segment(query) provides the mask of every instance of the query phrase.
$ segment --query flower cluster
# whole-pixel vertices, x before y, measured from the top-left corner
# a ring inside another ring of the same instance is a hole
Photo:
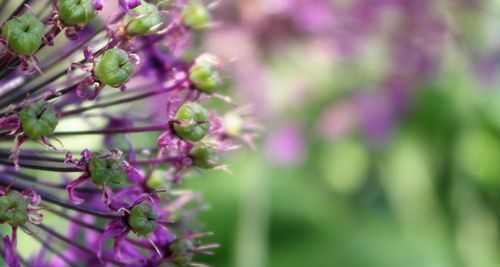
[[[23,1],[1,25],[0,50],[0,223],[11,226],[13,232],[3,238],[3,256],[9,266],[171,266],[205,266],[191,261],[196,254],[211,254],[217,244],[203,244],[201,239],[209,234],[193,227],[196,214],[204,207],[199,194],[178,187],[192,169],[225,169],[220,160],[221,154],[251,140],[253,126],[245,123],[245,115],[240,110],[230,111],[235,105],[222,93],[226,90],[221,62],[215,56],[200,52],[199,45],[203,32],[213,24],[207,5],[200,0],[179,1],[103,0],[54,0],[50,1]],[[18,228],[22,230],[42,246],[37,255],[20,255],[16,248]],[[69,225],[68,229],[45,223],[42,216],[48,213]],[[87,136],[102,137],[103,146],[84,141]],[[222,102],[222,110],[209,109],[212,100]]]

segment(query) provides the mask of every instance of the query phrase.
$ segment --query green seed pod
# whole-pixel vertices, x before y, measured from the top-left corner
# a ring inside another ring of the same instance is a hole
[[[100,82],[106,85],[114,87],[118,87],[127,81],[130,77],[133,71],[133,66],[131,62],[127,53],[123,50],[118,48],[114,48],[106,51],[97,65],[94,71],[95,75]]]
[[[58,8],[58,12],[59,18],[64,24],[70,26],[81,25],[85,25],[92,19],[96,16],[97,12],[92,5],[93,0],[59,0]]]
[[[199,90],[209,92],[213,92],[221,88],[222,84],[222,80],[220,76],[220,72],[218,69],[219,64],[217,59],[213,56],[206,54],[198,57],[195,61],[189,72],[189,78]]]
[[[159,10],[156,6],[143,1],[140,5],[130,11],[135,14],[138,14],[134,16],[128,15],[124,16],[124,23],[127,34],[132,35],[146,35],[154,32],[158,29],[162,22]]]
[[[165,188],[167,185],[165,177],[167,176],[166,172],[162,170],[156,169],[151,173],[146,183],[147,187],[151,189],[156,189]]]
[[[211,15],[207,8],[199,1],[193,1],[182,10],[182,17],[184,25],[191,28],[196,29],[200,29],[205,27],[211,23],[212,19]]]
[[[127,179],[127,175],[124,169],[123,162],[121,159],[117,159],[108,154],[109,153],[103,152],[105,153],[95,153],[91,158],[89,164],[89,170],[91,174],[91,178],[94,184],[98,185],[119,184],[124,183]]]
[[[40,48],[44,31],[44,24],[29,12],[27,12],[19,17],[9,20],[3,25],[2,30],[2,35],[7,41],[9,48],[13,51],[19,54],[24,55],[30,55],[36,52]]]
[[[42,100],[39,100],[20,110],[20,114],[21,123],[24,133],[29,137],[33,139],[39,138],[43,136],[47,136],[53,133],[58,123],[58,120],[56,112],[53,106],[46,101]]]
[[[28,200],[20,193],[16,191],[11,191],[6,195],[0,197],[0,221],[7,223],[14,227],[17,227],[25,224],[28,220],[28,215],[27,211],[28,207]]]
[[[132,231],[139,235],[146,235],[152,233],[156,229],[157,223],[158,215],[150,202],[142,202],[131,209],[129,218],[128,222],[130,227],[131,227]]]
[[[219,165],[220,159],[219,151],[213,146],[205,143],[197,143],[191,150],[189,153],[189,157],[191,158],[193,165],[202,168],[207,169],[211,169]]]
[[[178,122],[174,123],[174,129],[178,136],[185,140],[190,141],[198,141],[202,139],[208,132],[210,128],[209,115],[208,111],[200,105],[194,102],[190,102],[182,105],[176,113],[175,118]]]
[[[174,255],[173,260],[176,265],[181,267],[185,267],[190,266],[190,264],[192,260],[193,255],[193,251],[195,247],[192,241],[188,239],[179,239],[169,245],[168,250]]]

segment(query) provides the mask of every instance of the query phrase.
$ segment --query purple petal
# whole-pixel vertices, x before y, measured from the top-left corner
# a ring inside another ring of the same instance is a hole
[[[113,195],[112,189],[108,186],[103,186],[103,191],[102,198],[103,204],[104,202],[106,206],[108,206],[110,205],[112,201]]]
[[[16,252],[16,230],[17,229],[13,228],[12,240],[7,236],[6,235],[3,239],[4,243],[4,258],[6,262],[9,267],[19,267],[21,266],[19,257],[18,256]]]
[[[160,246],[169,244],[176,239],[176,238],[175,234],[166,227],[160,224],[158,228],[157,226],[153,233],[152,238],[155,243]]]
[[[126,262],[128,263],[140,261],[145,261],[144,255],[141,254],[131,243],[126,241],[126,238],[129,232],[129,230],[123,232],[116,236],[114,245],[113,249],[114,257],[117,260],[121,262]]]
[[[130,231],[126,225],[124,225],[120,219],[111,222],[103,233],[100,237],[97,244],[97,256],[102,263],[102,254],[103,246],[104,242],[110,238],[111,238],[123,235],[127,235],[129,231]]]
[[[84,199],[77,197],[74,192],[74,189],[79,185],[86,182],[86,181],[90,179],[90,175],[88,173],[84,173],[78,178],[71,182],[67,185],[66,189],[68,192],[69,198],[72,203],[76,204],[80,204],[84,202]]]
[[[135,206],[146,200],[148,200],[153,204],[154,204],[154,200],[151,196],[150,194],[144,193],[140,195],[139,195],[135,201],[133,202],[132,206]]]
[[[30,205],[34,206],[38,205],[41,201],[41,197],[36,192],[31,189],[28,189],[24,191],[23,190],[22,195],[27,197],[31,200],[29,200]]]
[[[131,165],[127,162],[125,162],[125,168],[124,168],[130,181],[137,184],[144,182],[146,176],[143,171]]]
[[[130,14],[130,9],[132,9],[140,5],[141,4],[141,0],[119,0],[119,3],[120,7],[125,13]]]
[[[90,62],[93,62],[94,57],[93,52],[91,47],[85,47],[84,51],[83,52],[85,59]]]
[[[93,6],[96,10],[100,10],[99,11],[103,9],[104,4],[104,0],[93,0]]]

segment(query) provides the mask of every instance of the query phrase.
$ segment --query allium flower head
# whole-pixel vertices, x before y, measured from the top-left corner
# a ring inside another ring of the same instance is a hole
[[[251,127],[245,127],[245,116],[230,110],[224,115],[209,107],[206,100],[214,97],[230,102],[229,97],[220,94],[223,84],[220,61],[214,56],[203,53],[194,57],[186,57],[202,38],[184,46],[191,36],[203,37],[203,31],[210,27],[212,19],[206,4],[201,1],[172,1],[168,4],[136,0],[44,0],[40,1],[20,1],[19,6],[1,24],[0,47],[0,201],[0,224],[10,225],[12,232],[3,236],[3,257],[8,266],[172,266],[205,266],[193,261],[198,253],[211,254],[218,244],[203,244],[202,238],[210,234],[194,229],[195,212],[186,206],[203,207],[200,194],[176,187],[192,169],[223,169],[221,154],[238,146],[240,142],[251,143],[254,134]],[[42,246],[37,255],[19,254],[17,247],[17,232],[20,228]],[[69,229],[47,223],[42,219],[47,212],[69,223]],[[239,123],[228,125],[227,114],[233,114]],[[151,108],[152,98],[162,106]],[[88,135],[102,138],[86,139]],[[235,108],[233,103],[226,108]]]

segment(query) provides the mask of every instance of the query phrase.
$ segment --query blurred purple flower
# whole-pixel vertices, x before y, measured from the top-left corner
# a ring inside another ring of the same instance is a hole
[[[275,163],[280,165],[289,166],[300,164],[307,158],[308,151],[306,142],[307,142],[302,130],[298,126],[291,124],[287,125],[281,126],[271,132],[267,140],[266,150],[269,158]]]

